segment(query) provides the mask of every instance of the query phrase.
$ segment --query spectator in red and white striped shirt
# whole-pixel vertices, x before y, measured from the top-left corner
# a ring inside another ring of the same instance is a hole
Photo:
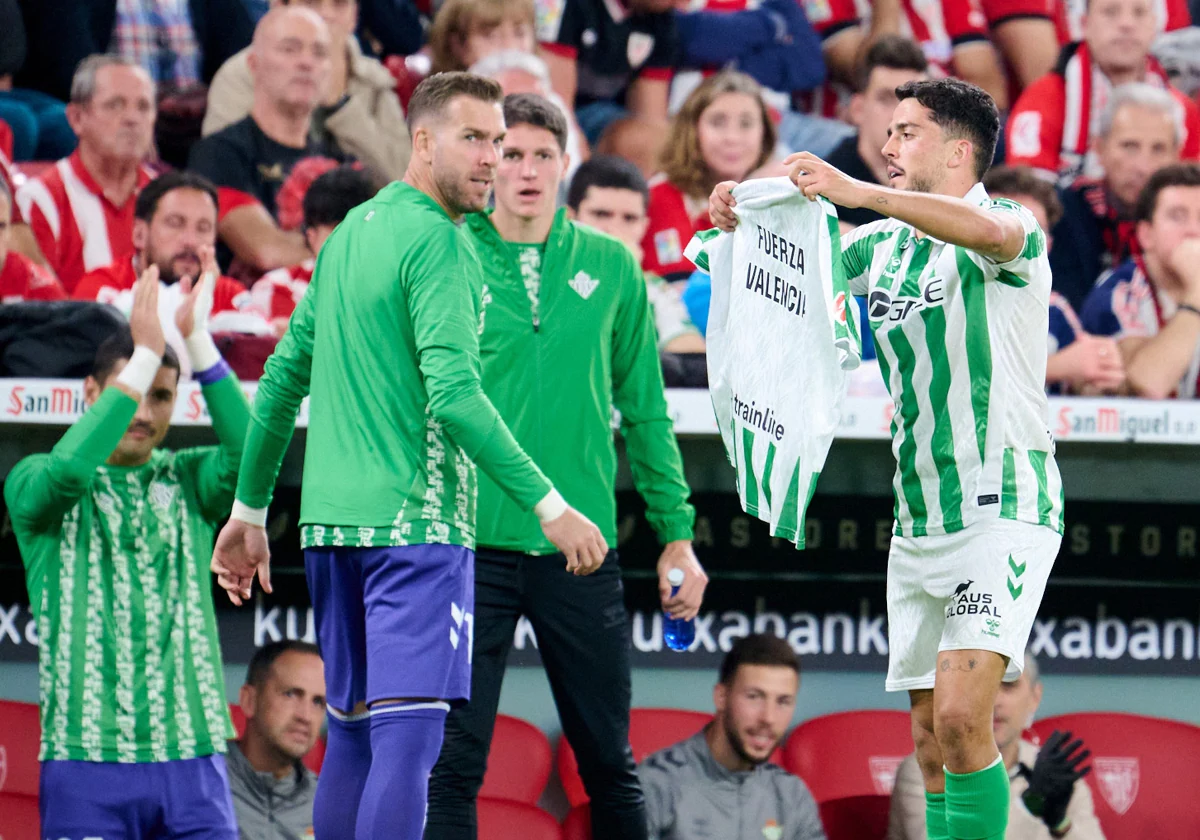
[[[39,250],[69,294],[85,273],[131,256],[136,194],[155,176],[145,162],[152,144],[156,110],[154,85],[146,71],[126,59],[110,55],[94,55],[82,62],[75,74],[67,116],[80,141],[76,151],[43,174],[26,182],[17,192],[16,203],[22,221],[30,227]]]
[[[352,166],[342,166],[322,174],[313,181],[303,197],[304,236],[312,257],[297,265],[271,271],[255,282],[251,290],[252,308],[270,320],[278,337],[285,332],[292,312],[307,289],[315,266],[315,259],[324,242],[351,210],[374,196],[378,188],[366,172]]]
[[[10,189],[4,178],[0,176],[0,305],[30,300],[60,300],[65,298],[66,294],[57,280],[50,272],[27,257],[10,249],[12,198]],[[0,151],[0,165],[3,165],[3,153]]]

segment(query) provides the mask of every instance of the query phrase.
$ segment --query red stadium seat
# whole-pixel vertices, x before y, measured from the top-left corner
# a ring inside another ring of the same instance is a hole
[[[563,840],[592,840],[590,821],[590,807],[587,803],[573,808],[568,812],[563,824]]]
[[[890,796],[869,795],[833,799],[819,804],[821,820],[828,840],[883,840],[887,833],[890,802]]]
[[[914,750],[909,713],[900,711],[853,711],[822,716],[800,724],[790,735],[784,747],[784,767],[803,779],[819,803],[842,798],[864,796],[890,796],[898,764]]]
[[[803,723],[792,732],[784,746],[784,767],[803,779],[818,802],[829,840],[881,840],[886,833],[890,797],[898,764],[914,750],[909,713],[899,711],[853,711],[826,715]]]
[[[302,760],[306,767],[319,775],[326,749],[326,741],[322,735],[317,741],[313,748],[304,756]],[[230,713],[237,736],[241,737],[245,729],[246,721],[245,715],[237,704],[230,704]]]
[[[241,737],[245,730],[246,718],[239,705],[235,704],[230,704],[230,715],[238,738]]]
[[[40,826],[38,810],[40,721],[37,704],[0,700],[0,836],[6,840],[39,840]]]
[[[562,840],[562,830],[553,817],[535,806],[513,801],[482,798],[477,801],[478,835],[481,840]]]
[[[536,805],[549,779],[552,763],[552,750],[548,739],[542,731],[524,720],[502,714],[497,716],[480,797],[512,801]]]
[[[1176,721],[1123,713],[1077,713],[1048,718],[1035,722],[1033,728],[1044,742],[1055,730],[1069,731],[1090,749],[1092,771],[1087,778],[1092,790],[1096,813],[1108,840],[1142,840],[1146,838],[1200,838],[1200,727]]]

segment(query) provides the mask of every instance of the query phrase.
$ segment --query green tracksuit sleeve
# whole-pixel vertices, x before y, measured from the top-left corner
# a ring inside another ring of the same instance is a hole
[[[211,521],[219,521],[228,515],[234,496],[250,415],[249,406],[237,377],[232,372],[215,382],[204,386],[202,391],[218,441],[218,447],[207,446],[180,452],[177,461],[191,476],[203,515]]]
[[[643,275],[630,254],[623,267],[625,295],[615,321],[612,349],[612,372],[614,404],[621,417],[621,427],[635,486],[647,504],[647,518],[662,543],[692,539],[695,511],[687,501],[690,493],[685,479],[681,455],[668,412],[657,345],[657,338]]]
[[[4,485],[5,498],[13,521],[28,530],[36,530],[58,522],[84,496],[97,468],[104,464],[124,435],[138,408],[138,402],[115,386],[110,386],[77,422],[73,424],[49,453],[29,456],[14,467]]]
[[[63,518],[85,495],[97,469],[104,464],[124,435],[138,408],[138,402],[118,388],[110,386],[49,452],[28,456],[14,466],[4,484],[4,496],[25,565],[31,605],[38,610],[42,599],[42,582],[51,570],[46,566],[57,561],[58,553],[32,550],[25,543],[28,535],[49,531],[60,526]]]
[[[454,232],[454,238],[444,241],[445,258],[427,259],[405,274],[407,299],[420,370],[424,380],[430,413],[443,424],[453,440],[493,481],[524,510],[529,511],[553,488],[549,481],[517,443],[482,388],[478,333],[478,309],[473,298],[473,282],[480,269],[474,251]],[[429,248],[436,258],[438,243],[430,242]]]
[[[264,508],[269,505],[284,456],[294,432],[297,417],[303,399],[308,395],[311,375],[316,301],[319,271],[315,271],[309,286],[292,315],[286,332],[265,364],[263,375],[259,381],[242,452],[235,497],[250,508]]]

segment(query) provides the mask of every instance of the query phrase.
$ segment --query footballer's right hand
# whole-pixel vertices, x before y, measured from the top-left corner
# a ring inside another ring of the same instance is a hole
[[[731,232],[737,227],[738,219],[732,210],[736,203],[731,191],[737,186],[737,182],[731,181],[722,181],[716,185],[710,197],[709,211],[711,220],[714,226],[725,232]]]
[[[265,593],[273,592],[270,581],[270,556],[268,539],[265,528],[236,519],[231,518],[222,529],[216,541],[210,568],[234,605],[239,606],[250,598],[253,581],[256,575]]]
[[[576,575],[587,575],[599,569],[603,563],[608,551],[607,543],[597,526],[574,508],[569,507],[555,519],[541,523],[541,527],[546,536],[565,556],[567,560],[566,570]]]

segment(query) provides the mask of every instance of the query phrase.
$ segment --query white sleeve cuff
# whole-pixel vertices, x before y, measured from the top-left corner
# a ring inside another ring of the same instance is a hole
[[[265,528],[267,517],[268,508],[251,508],[239,501],[235,500],[232,507],[230,518],[235,519],[260,528]]]
[[[162,355],[145,346],[137,345],[134,349],[133,353],[123,369],[116,379],[117,382],[144,396],[149,390],[162,363]]]
[[[566,512],[568,505],[558,491],[552,488],[543,499],[535,505],[534,511],[540,522],[546,523],[556,519]]]
[[[210,333],[205,329],[196,328],[183,340],[194,372],[200,372],[208,370],[219,363],[222,358]]]

